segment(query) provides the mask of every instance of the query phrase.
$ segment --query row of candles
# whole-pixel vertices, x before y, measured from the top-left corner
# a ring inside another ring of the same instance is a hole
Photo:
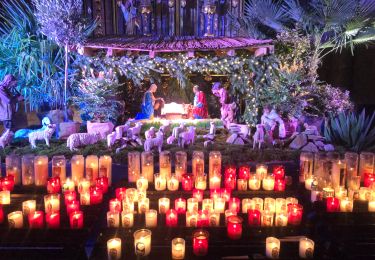
[[[134,232],[133,236],[134,238],[134,251],[137,256],[141,257],[148,256],[151,252],[152,233],[151,230],[145,229],[141,229]],[[193,253],[197,256],[205,256],[208,254],[209,244],[209,232],[202,229],[193,231],[192,241]],[[315,245],[314,241],[306,237],[301,237],[299,240],[299,257],[303,259],[312,258],[314,254],[314,249]],[[112,238],[107,241],[107,249],[108,259],[119,259],[123,258],[122,253],[122,242],[120,238]],[[266,237],[266,244],[265,253],[267,258],[274,259],[280,258],[279,257],[281,246],[281,241],[274,237]],[[185,259],[186,242],[185,239],[179,237],[173,239],[171,243],[171,253],[172,259]]]

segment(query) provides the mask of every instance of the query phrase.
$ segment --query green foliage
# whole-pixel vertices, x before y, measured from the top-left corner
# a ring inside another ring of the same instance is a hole
[[[347,113],[340,113],[337,117],[332,116],[326,124],[324,135],[328,141],[336,145],[340,145],[344,147],[353,151],[358,152],[366,150],[375,150],[375,125],[374,123],[375,113],[367,117],[364,109],[359,115],[353,112]]]

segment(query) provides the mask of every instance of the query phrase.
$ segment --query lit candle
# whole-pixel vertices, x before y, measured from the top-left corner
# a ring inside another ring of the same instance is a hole
[[[264,203],[262,198],[254,197],[252,200],[252,209],[256,209],[260,211],[264,210],[263,209],[263,203]]]
[[[109,239],[107,242],[107,251],[108,259],[121,259],[122,254],[121,253],[121,239],[119,238],[112,238],[114,239]]]
[[[122,202],[122,207],[123,211],[127,211],[134,212],[134,202],[127,199],[124,199]]]
[[[14,175],[14,181],[15,185],[20,185],[21,183],[21,171],[20,173],[21,167],[21,160],[19,156],[14,154],[10,155],[7,155],[5,160],[6,166],[6,176],[12,175],[13,177]]]
[[[167,178],[167,189],[170,191],[177,191],[179,188],[179,180],[176,175],[173,174],[168,180]]]
[[[152,183],[154,180],[154,160],[153,153],[151,152],[142,152],[141,159],[142,157],[142,175],[146,177],[149,183]]]
[[[207,210],[209,212],[213,211],[214,207],[214,204],[213,199],[203,199],[202,202],[202,208],[203,210]]]
[[[194,255],[199,256],[203,256],[207,255],[208,251],[208,246],[209,240],[208,242],[209,237],[209,233],[207,231],[203,230],[198,230],[193,233],[193,251]]]
[[[211,151],[209,154],[209,178],[211,178],[213,176],[221,175],[221,153],[218,151]]]
[[[204,210],[199,210],[198,213],[197,227],[208,227],[209,225],[209,212]]]
[[[353,210],[353,200],[347,197],[345,197],[340,199],[340,211],[343,212],[352,212]]]
[[[29,214],[28,217],[29,227],[32,228],[43,228],[44,224],[44,212],[42,211],[36,211],[34,212]]]
[[[14,181],[14,176],[10,175],[2,178],[0,178],[0,188],[4,191],[13,191],[15,182]]]
[[[288,223],[292,225],[300,225],[302,219],[303,211],[303,206],[299,204],[292,204],[292,203],[287,205],[288,211]]]
[[[141,191],[146,191],[148,188],[148,182],[147,178],[146,178],[142,175],[141,175],[136,182],[137,189]]]
[[[305,237],[299,239],[299,257],[305,259],[309,259],[313,258],[314,252],[314,241]]]
[[[140,174],[140,158],[141,156],[139,152],[133,151],[135,152],[129,152],[128,155],[128,182],[133,183],[139,178]],[[150,177],[147,175],[150,173],[146,172],[143,172],[143,174],[146,178]],[[143,167],[142,165],[142,169],[143,171]]]
[[[145,229],[141,229],[136,231],[135,231],[133,236],[134,236],[135,255],[142,257],[147,256],[150,254],[151,250],[151,240],[152,232],[149,230]]]
[[[30,185],[34,184],[34,156],[32,155],[25,155],[23,156],[22,157],[22,185]]]
[[[365,187],[360,187],[359,192],[359,199],[363,201],[368,201],[370,199],[371,195],[371,190],[369,188]]]
[[[286,203],[287,205],[290,204],[298,204],[298,199],[294,197],[287,197],[286,199]]]
[[[343,186],[339,186],[337,190],[335,192],[335,197],[339,198],[340,199],[347,196],[348,194],[347,189]]]
[[[159,198],[158,203],[158,207],[160,215],[161,214],[165,214],[170,208],[170,199],[168,198]]]
[[[193,178],[192,176],[188,174],[184,174],[182,177],[182,183],[181,181],[182,187],[182,189],[185,191],[191,191],[193,188]]]
[[[267,191],[269,191],[274,190],[275,182],[275,180],[273,176],[268,176],[264,177],[264,178],[262,182],[262,188]]]
[[[373,173],[374,163],[374,153],[368,152],[361,152],[359,158],[359,174],[364,181],[365,173],[369,173],[371,174]]]
[[[112,183],[112,160],[111,156],[107,155],[102,155],[104,156],[100,156],[99,161],[99,177],[105,177],[109,180],[108,181],[110,187]]]
[[[60,192],[61,188],[60,178],[58,177],[50,177],[52,178],[48,178],[47,183],[47,192],[51,194],[58,193]]]
[[[198,209],[198,203],[199,203],[197,199],[195,198],[189,198],[187,201],[187,210],[191,212],[199,210]]]
[[[283,211],[276,213],[275,218],[275,226],[282,227],[283,227],[287,226],[288,222],[288,215],[286,211]]]
[[[186,226],[189,227],[195,227],[197,226],[198,218],[198,212],[196,211],[191,211],[193,212],[187,211],[186,214]]]
[[[86,179],[89,180],[92,185],[95,184],[96,179],[98,176],[98,157],[95,155],[90,155],[86,157],[85,167],[86,165]]]
[[[166,188],[166,178],[159,174],[155,174],[154,180],[155,186],[155,190],[158,191],[164,191]]]
[[[204,190],[196,189],[194,189],[193,192],[193,197],[197,199],[199,203],[200,202],[203,200],[204,193]]]
[[[144,199],[145,198],[147,198],[147,191],[137,191],[137,197],[138,197],[137,201],[140,201]]]
[[[340,208],[340,202],[338,198],[330,197],[329,196],[326,200],[326,208],[327,212],[338,212]]]
[[[246,191],[247,189],[247,181],[248,183],[247,179],[238,179],[237,182],[237,189],[240,191]]]
[[[262,218],[261,226],[268,227],[274,226],[273,225],[274,217],[274,213],[266,210],[265,209],[262,213],[261,220]]]
[[[248,180],[250,176],[250,167],[246,165],[241,165],[239,168],[239,179],[241,179]]]
[[[280,240],[274,237],[267,237],[266,240],[266,254],[267,258],[276,259],[280,258],[279,257],[280,247]]]
[[[80,205],[79,201],[75,200],[72,200],[74,201],[70,201],[67,205],[66,203],[66,207],[67,215],[69,216],[72,212],[79,211],[80,209]]]
[[[152,228],[157,227],[157,211],[152,209],[147,211],[146,210],[145,217],[145,223],[146,227],[148,227]]]
[[[71,160],[71,173],[72,179],[76,185],[78,185],[80,180],[84,178],[84,157],[81,155],[74,155]]]
[[[228,202],[228,209],[234,211],[238,213],[240,210],[240,206],[241,202],[239,198],[233,198],[235,197],[231,198],[230,198]]]
[[[187,153],[183,151],[179,151],[175,153],[175,175],[180,182],[182,175],[187,173]]]
[[[223,198],[217,198],[215,199],[214,200],[214,209],[215,211],[220,213],[224,213],[225,209],[225,199]]]
[[[119,212],[115,212],[109,211],[107,213],[107,227],[111,228],[115,228],[120,226],[120,216]]]
[[[123,200],[126,198],[128,193],[131,193],[126,191],[128,190],[124,187],[118,187],[120,188],[116,188],[115,191],[116,197],[117,199],[122,201]],[[131,198],[132,201],[135,199]]]
[[[366,172],[364,174],[364,186],[367,187],[371,187],[375,182],[375,174]]]
[[[224,188],[220,190],[220,197],[224,198],[227,203],[231,197],[231,193],[233,191],[230,189]]]
[[[186,200],[182,198],[179,198],[175,200],[175,210],[176,210],[178,214],[185,214],[186,210]]]
[[[123,200],[123,199],[127,199],[128,201],[137,202],[138,198],[138,191],[136,189],[132,188],[130,188],[126,189],[125,194],[124,191],[125,188],[119,188],[119,190],[115,189],[120,193],[117,194],[116,192],[116,198]]]
[[[375,212],[375,200],[373,199],[369,201],[368,204],[368,211],[371,212]]]
[[[122,227],[126,228],[130,228],[133,227],[134,223],[134,215],[133,211],[124,211],[121,213]]]
[[[220,213],[213,210],[209,212],[209,226],[212,227],[216,227],[220,226]]]
[[[162,177],[166,179],[171,177],[171,153],[168,151],[161,151],[159,155],[159,172]]]
[[[211,190],[214,189],[219,189],[221,184],[221,176],[219,175],[211,175],[209,178],[209,187]]]
[[[192,160],[192,172],[194,177],[200,176],[204,175],[204,153],[201,151],[193,151]]]
[[[330,187],[324,187],[323,190],[323,198],[332,197],[334,196],[334,189]]]
[[[22,228],[23,226],[23,215],[21,211],[16,211],[9,213],[7,217],[8,217],[8,223],[10,228]]]
[[[285,179],[276,179],[275,181],[274,190],[277,191],[285,191]]]
[[[231,166],[226,166],[224,172],[224,187],[226,188],[233,189],[231,190],[235,189],[237,180],[236,179],[236,168],[237,167],[229,165]]]
[[[311,176],[305,179],[305,189],[307,190],[311,190],[312,182],[313,184],[314,178]]]
[[[73,229],[79,229],[83,228],[83,218],[84,216],[82,211],[74,211],[76,212],[72,212],[69,216],[70,223],[70,227]]]
[[[274,213],[276,212],[276,200],[273,198],[268,197],[264,199],[264,210],[267,210]]]
[[[53,229],[60,228],[60,214],[61,213],[57,212],[46,213],[46,221],[47,227]]]
[[[185,257],[185,240],[181,238],[174,238],[172,241],[172,259],[184,259]]]
[[[108,185],[109,187],[108,178],[104,176],[102,177],[98,177],[96,180],[96,186],[100,188],[103,192],[103,193],[107,193],[108,191]]]
[[[139,214],[143,214],[147,211],[149,210],[149,198],[145,198],[140,201],[138,201],[138,212]]]
[[[261,224],[261,212],[259,210],[255,209],[248,209],[248,222],[249,226],[260,226]]]
[[[120,200],[116,198],[112,199],[110,199],[109,204],[109,210],[113,212],[121,212],[121,200]]]
[[[207,176],[205,175],[202,175],[195,177],[195,188],[201,190],[206,190],[207,186]]]
[[[245,198],[241,200],[243,201],[241,203],[242,207],[242,213],[245,213],[243,214],[247,213],[248,209],[252,208],[251,207],[251,199],[249,198]]]
[[[85,193],[89,192],[90,186],[90,181],[86,179],[82,179],[79,181],[78,188],[78,192],[81,193]]]
[[[257,164],[256,167],[256,174],[261,180],[267,176],[268,170],[268,166],[264,164]]]
[[[275,178],[275,180],[282,179],[284,179],[285,173],[285,169],[283,165],[274,165],[273,168],[273,175]]]
[[[75,186],[74,181],[69,178],[65,178],[67,179],[63,182],[63,192],[68,191],[73,191],[75,190]]]
[[[249,178],[248,185],[249,185],[249,189],[252,190],[259,190],[261,185],[261,181],[258,175],[256,174],[251,174]]]
[[[90,205],[90,192],[82,192],[84,193],[80,193],[80,204],[83,205]]]
[[[66,161],[64,156],[60,156],[60,155],[58,156],[53,156],[52,159],[52,177],[59,177],[61,181],[65,181],[66,175]]]
[[[34,160],[34,165],[35,181],[35,185],[38,186],[44,186],[47,184],[48,174],[48,157],[46,156],[36,156]]]
[[[242,224],[243,220],[241,217],[237,216],[229,216],[227,219],[227,234],[229,238],[233,240],[237,240],[241,238],[242,236]]]
[[[36,208],[36,200],[27,200],[22,203],[22,211],[24,216],[28,216],[29,214],[33,214],[35,212]]]
[[[101,189],[99,187],[95,186],[94,187],[90,187],[90,205],[93,205],[102,203],[103,197],[103,193]]]
[[[166,226],[169,227],[176,227],[178,223],[178,212],[176,210],[170,209],[167,211],[166,212]]]
[[[277,213],[282,212],[287,210],[287,206],[286,199],[282,198],[276,198],[275,203],[275,212]]]
[[[44,201],[45,213],[57,212],[60,211],[60,194],[49,194],[44,196]]]
[[[300,173],[299,180],[302,184],[308,176],[312,176],[313,172],[313,168],[314,154],[309,152],[301,152],[300,157]]]

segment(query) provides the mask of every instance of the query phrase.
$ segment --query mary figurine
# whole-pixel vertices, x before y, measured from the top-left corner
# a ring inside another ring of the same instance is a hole
[[[155,102],[159,99],[157,99],[153,96],[157,89],[157,85],[156,84],[152,84],[148,90],[149,91],[146,91],[143,97],[143,99],[141,107],[141,112],[137,114],[135,118],[136,120],[147,119],[153,119],[154,115],[154,108]]]

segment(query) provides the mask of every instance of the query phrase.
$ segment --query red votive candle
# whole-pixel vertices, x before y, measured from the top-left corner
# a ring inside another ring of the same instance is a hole
[[[210,198],[214,200],[220,197],[221,195],[221,189],[211,189],[210,192]]]
[[[275,178],[275,180],[280,179],[284,179],[285,173],[285,169],[283,165],[277,165],[273,166],[273,174]]]
[[[364,187],[371,187],[374,182],[375,184],[375,174],[371,173],[366,173],[368,172],[364,173]]]
[[[31,212],[28,216],[29,226],[31,228],[43,228],[44,222],[44,212],[42,211],[36,211],[32,213]]]
[[[166,212],[166,226],[171,227],[176,227],[178,222],[178,214],[176,210],[170,209],[167,211]]]
[[[0,205],[0,223],[3,223],[4,221],[4,213],[2,205]]]
[[[116,198],[115,199],[111,199],[109,202],[109,211],[114,212],[119,212],[117,213],[121,212],[121,201]]]
[[[234,198],[230,198],[228,202],[228,209],[232,211],[236,211],[238,213],[240,210],[240,206],[241,202],[239,198],[238,198],[232,197]]]
[[[227,203],[231,197],[231,195],[232,189],[224,188],[222,190],[221,188],[221,192],[220,197],[224,198]]]
[[[4,191],[13,191],[15,182],[14,181],[14,177],[13,175],[9,175],[0,179],[1,189]]]
[[[255,209],[248,209],[248,222],[249,226],[260,226],[261,224],[261,212],[259,210]]]
[[[208,251],[208,244],[209,234],[207,231],[203,230],[198,230],[193,233],[193,251],[194,255],[199,256],[203,256],[207,255]]]
[[[58,177],[49,177],[47,181],[47,191],[49,194],[53,194],[58,193],[60,192],[61,188],[60,178]]]
[[[193,192],[193,197],[195,198],[200,202],[203,200],[204,192],[203,190],[198,189],[194,189]]]
[[[199,210],[198,213],[197,227],[208,227],[209,225],[209,214],[207,210]]]
[[[70,223],[70,227],[73,229],[79,229],[83,228],[83,212],[81,211],[74,211],[76,212],[72,212],[69,216]]]
[[[227,217],[227,234],[229,238],[233,240],[237,240],[241,238],[242,234],[242,224],[243,220],[241,217],[234,215]]]
[[[186,200],[182,198],[177,198],[179,199],[175,199],[175,210],[176,210],[178,214],[185,214],[186,212]]]
[[[328,197],[326,200],[326,211],[329,212],[338,212],[340,209],[340,202],[338,198],[334,197]]]
[[[298,225],[301,223],[303,212],[303,205],[291,203],[287,205],[288,210],[288,223],[292,225]]]
[[[236,174],[236,166],[232,165],[229,165],[225,166],[224,174],[225,178],[230,176],[234,176],[235,178]]]
[[[126,188],[124,187],[119,187],[121,188],[116,188],[115,192],[116,196],[117,199],[122,201],[123,200],[126,198]]]
[[[182,188],[185,191],[191,191],[193,188],[193,177],[191,175],[187,174],[183,174],[182,177],[182,182],[181,180]]]
[[[237,179],[236,181],[236,176],[232,175],[227,176],[229,177],[225,177],[224,182],[224,186],[227,190],[228,189],[234,190],[236,187]]]
[[[61,213],[57,212],[46,213],[46,219],[47,227],[50,228],[60,228],[60,214]]]
[[[108,191],[108,177],[104,176],[100,177],[99,176],[96,180],[96,186],[100,187],[102,189],[103,193],[107,193]]]
[[[275,191],[285,191],[285,179],[275,179],[275,183],[274,188]]]
[[[69,204],[72,201],[76,200],[77,195],[76,191],[65,191],[64,195],[65,205]]]
[[[103,193],[101,189],[99,187],[95,186],[96,187],[90,187],[90,205],[100,204],[102,202],[103,198]]]
[[[79,211],[80,209],[80,205],[79,201],[75,200],[71,201],[67,204],[66,205],[67,215],[69,216],[72,212]]]
[[[250,176],[250,167],[245,165],[243,165],[239,167],[239,179],[244,179],[248,180]]]

